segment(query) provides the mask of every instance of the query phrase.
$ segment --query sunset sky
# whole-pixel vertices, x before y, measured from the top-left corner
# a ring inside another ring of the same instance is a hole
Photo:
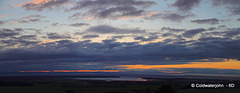
[[[135,73],[156,75],[163,74],[191,74],[224,75],[240,75],[240,0],[0,0],[0,74],[18,73],[57,73],[61,72],[68,73],[74,72],[83,73]]]

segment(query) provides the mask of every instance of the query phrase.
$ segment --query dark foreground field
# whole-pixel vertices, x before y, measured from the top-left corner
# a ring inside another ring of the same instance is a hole
[[[59,77],[53,76],[16,76],[14,77],[0,77],[0,93],[240,93],[240,86],[239,88],[240,81],[238,80],[231,80],[197,79],[175,78],[168,79],[166,78],[154,78],[150,78],[146,79],[149,81],[115,81],[85,80],[71,79],[74,78],[78,78],[80,77],[72,77],[74,76],[69,77],[57,76]],[[215,84],[219,84],[218,83],[226,85],[234,83],[234,88],[225,87],[223,88],[193,88],[192,89],[191,84],[195,84],[198,83],[204,83],[208,84],[210,83]],[[89,78],[86,76],[84,77],[82,76],[79,78]],[[109,77],[105,77],[103,78],[107,78]]]

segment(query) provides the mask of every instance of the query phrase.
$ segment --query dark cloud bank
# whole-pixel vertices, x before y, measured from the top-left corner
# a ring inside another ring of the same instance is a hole
[[[169,38],[162,41],[163,42],[150,43],[142,45],[137,42],[116,42],[117,38],[107,39],[102,41],[102,43],[91,42],[91,40],[89,40],[74,42],[68,39],[72,37],[68,35],[63,35],[55,33],[47,33],[47,37],[50,39],[67,39],[58,41],[45,43],[39,43],[39,41],[35,40],[37,36],[35,35],[20,35],[25,29],[18,28],[12,29],[1,29],[0,32],[1,44],[2,42],[0,53],[0,62],[2,66],[2,70],[7,70],[3,66],[10,65],[14,67],[19,67],[29,65],[26,67],[31,67],[31,65],[35,65],[58,64],[63,63],[67,64],[86,63],[90,62],[101,63],[108,62],[108,64],[151,64],[171,64],[171,62],[177,62],[182,63],[198,61],[202,59],[212,59],[216,58],[229,59],[236,59],[240,60],[240,43],[239,36],[240,28],[227,28],[223,31],[218,31],[219,29],[215,30],[203,29],[204,28],[186,30],[182,29],[177,29],[165,27],[161,29],[166,30],[179,33],[180,32],[183,34],[178,35],[174,33],[163,33],[177,36],[181,37],[181,38],[171,39]],[[129,34],[144,31],[137,29],[124,29],[108,26],[96,26],[88,28],[89,33],[97,33],[104,34],[108,33],[117,35],[122,34]],[[159,38],[157,35],[146,37],[135,37],[135,40],[150,41]],[[99,35],[95,34],[89,34],[82,37],[83,39],[99,37]],[[202,36],[196,40],[189,40],[183,39],[183,37],[187,38],[191,38],[198,34]],[[20,44],[26,47],[10,48],[5,48],[11,46],[18,45]],[[210,35],[214,35],[216,37],[208,36]],[[19,66],[15,65],[18,64]]]
[[[137,42],[125,43],[115,42],[115,39],[110,40],[104,40],[103,43],[95,43],[88,41],[90,40],[84,41],[75,42],[68,40],[63,40],[54,42],[39,44],[35,44],[28,48],[19,48],[13,49],[1,50],[0,58],[1,62],[12,60],[29,60],[44,59],[79,58],[88,58],[93,61],[94,57],[103,56],[108,56],[112,58],[110,60],[118,61],[123,60],[139,60],[137,59],[146,60],[162,60],[166,58],[166,57],[178,60],[182,59],[187,60],[196,60],[208,58],[229,58],[240,59],[240,48],[240,41],[235,39],[227,38],[230,36],[235,36],[239,35],[239,28],[235,28],[233,29],[228,29],[224,34],[225,37],[216,37],[212,38],[208,37],[202,37],[197,40],[188,41],[184,40],[177,39],[172,41],[172,43],[168,43],[167,41],[155,43],[151,43],[143,45],[138,44]],[[105,26],[100,26],[100,28],[96,27],[90,28],[89,32],[90,31],[96,32],[97,31],[101,31],[98,33],[114,33],[118,34],[121,30],[121,29]],[[18,31],[21,31],[21,29],[13,29],[15,30],[7,29],[1,29],[1,38],[5,38],[13,36],[19,35]],[[187,30],[181,35],[185,37],[191,38],[197,34],[207,31],[208,30],[200,28],[198,29]],[[60,35],[56,33],[47,34],[48,38],[53,39],[70,38],[70,36],[64,35]],[[148,38],[140,37],[134,38],[137,40],[146,41],[150,41],[156,39],[157,37],[153,36]],[[22,38],[23,39],[32,39],[36,38],[36,35],[23,35],[18,37],[18,39]],[[86,35],[82,38],[92,38],[99,37],[98,35]],[[132,30],[125,30],[121,32],[127,33],[132,32]],[[108,32],[108,29],[112,29],[110,30],[114,32]],[[11,33],[6,33],[6,31],[11,31]],[[107,32],[100,32],[102,31],[107,31]]]
[[[78,62],[98,62],[104,60],[110,60],[117,63],[114,64],[121,64],[120,61],[133,61],[127,64],[139,64],[136,60],[147,61],[154,61],[155,64],[159,64],[157,63],[165,60],[163,59],[169,58],[172,60],[183,60],[187,61],[204,59],[211,58],[227,58],[240,59],[240,48],[239,50],[240,44],[240,40],[234,40],[223,38],[200,38],[199,41],[181,41],[170,44],[166,42],[151,43],[144,45],[140,45],[135,42],[129,43],[122,43],[111,41],[110,42],[106,40],[101,43],[92,43],[85,41],[74,42],[67,40],[63,40],[34,46],[29,48],[23,48],[25,49],[19,48],[15,49],[1,50],[0,58],[1,62],[16,61],[32,60],[53,59],[67,59],[78,60]],[[106,58],[101,58],[101,56],[109,56]],[[150,63],[142,63],[145,64],[152,64]]]

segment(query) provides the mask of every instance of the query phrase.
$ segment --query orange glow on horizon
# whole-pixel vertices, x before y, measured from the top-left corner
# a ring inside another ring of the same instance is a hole
[[[134,81],[147,81],[147,79],[139,78],[137,78],[139,79]]]
[[[231,59],[225,62],[191,62],[188,64],[183,64],[167,65],[118,65],[118,67],[122,67],[126,69],[156,69],[171,68],[203,68],[218,69],[236,69],[240,70],[240,61],[235,60]]]
[[[18,71],[21,72],[124,72],[124,70],[52,70],[50,71]]]
[[[122,72],[124,70],[51,70],[54,72]]]

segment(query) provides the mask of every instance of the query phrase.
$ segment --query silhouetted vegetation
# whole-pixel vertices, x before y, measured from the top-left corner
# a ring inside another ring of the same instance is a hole
[[[57,77],[0,77],[0,93],[202,93],[197,91],[201,91],[205,93],[214,93],[219,90],[222,90],[218,93],[224,93],[227,91],[231,91],[228,93],[239,93],[240,90],[239,85],[239,81],[216,80],[212,80],[190,79],[156,79],[144,82],[132,81],[105,81],[85,80],[69,79]],[[234,82],[236,85],[236,87],[231,89],[230,88],[212,89],[201,89],[191,88],[190,84],[193,82],[200,82],[204,83],[208,82],[215,83],[225,83]]]

